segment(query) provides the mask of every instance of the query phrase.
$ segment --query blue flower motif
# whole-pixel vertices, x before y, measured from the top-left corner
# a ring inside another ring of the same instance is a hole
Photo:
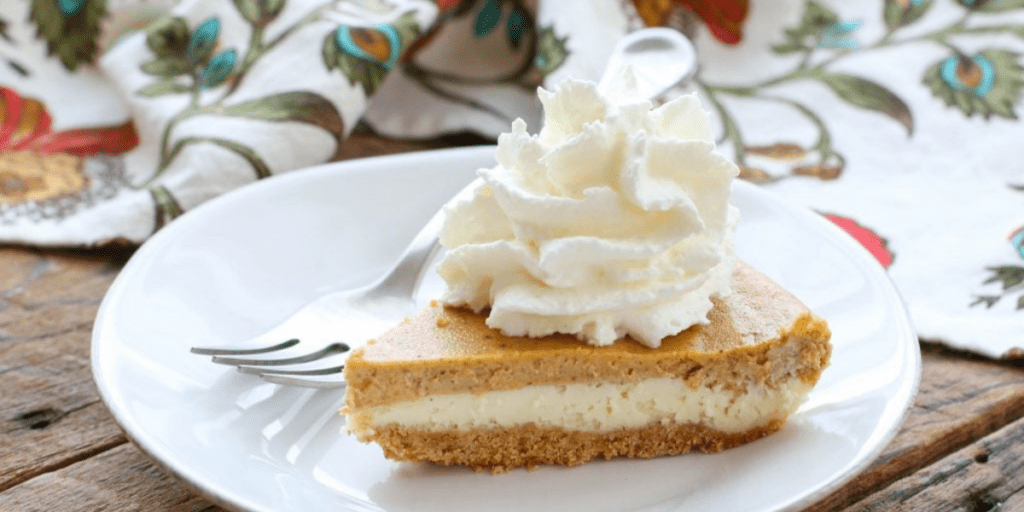
[[[216,44],[216,41],[219,35],[220,24],[219,19],[215,17],[211,17],[200,24],[192,33],[190,37],[187,49],[187,54],[188,62],[192,65],[202,62],[210,56]]]
[[[974,56],[954,55],[949,57],[942,62],[940,72],[943,79],[949,86],[959,91],[970,93],[978,97],[986,97],[993,87],[996,74],[994,65],[988,58],[981,54],[975,54]]]
[[[1020,256],[1024,259],[1024,225],[1018,229],[1011,235],[1010,240],[1011,245],[1015,248]]]
[[[475,20],[474,27],[474,34],[476,38],[483,38],[497,26],[502,14],[502,4],[501,0],[487,0],[478,14]]]
[[[848,36],[858,29],[863,25],[863,19],[858,18],[847,21],[838,21],[830,24],[824,28],[819,46],[825,48],[845,49],[852,50],[860,47],[860,42]]]
[[[230,49],[219,53],[212,58],[207,66],[202,72],[199,77],[199,84],[203,89],[207,89],[215,87],[225,82],[230,75],[234,68],[237,60],[237,53],[235,49]]]
[[[526,14],[516,8],[511,13],[507,21],[507,33],[510,46],[514,49],[519,49],[523,36],[528,24],[528,19]]]
[[[84,7],[88,0],[57,0],[58,8],[63,16],[68,17],[75,15]]]

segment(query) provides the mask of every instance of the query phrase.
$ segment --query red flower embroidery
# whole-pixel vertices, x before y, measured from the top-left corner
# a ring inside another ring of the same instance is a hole
[[[52,132],[52,119],[44,104],[32,98],[24,98],[12,89],[0,86],[0,152],[23,150],[28,150],[46,153],[63,153],[81,156],[122,153],[135,147],[138,143],[138,138],[133,126],[129,122],[119,126],[107,127],[83,128],[56,132]]]
[[[824,217],[832,222],[852,236],[862,245],[881,263],[884,268],[889,268],[894,259],[894,254],[888,249],[886,240],[880,237],[869,229],[862,226],[854,220],[834,214],[824,214]]]
[[[727,44],[737,44],[742,39],[742,25],[747,15],[749,8],[749,0],[633,0],[638,13],[645,23],[650,26],[663,25],[673,6],[683,5],[689,8],[701,18],[715,38]]]

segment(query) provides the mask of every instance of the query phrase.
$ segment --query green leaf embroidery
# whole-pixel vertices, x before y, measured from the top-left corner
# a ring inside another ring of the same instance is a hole
[[[175,82],[167,81],[158,81],[144,86],[136,91],[136,94],[145,97],[154,97],[172,94],[179,94],[191,91],[190,87]]]
[[[100,21],[107,13],[106,0],[83,0],[84,2],[71,2],[64,6],[70,14],[62,14],[62,5],[52,0],[31,0],[30,17],[37,26],[38,35],[46,41],[49,55],[57,55],[66,69],[73,72],[80,64],[92,62],[98,51],[97,39],[100,31]]]
[[[189,68],[188,64],[184,59],[169,57],[167,58],[162,58],[143,63],[141,66],[142,71],[151,75],[163,77],[171,77],[183,75],[189,73]]]
[[[549,74],[563,64],[568,55],[566,44],[567,38],[558,38],[551,27],[546,27],[538,33],[537,54],[534,60],[535,67],[544,75]]]
[[[1024,0],[996,0],[980,1],[975,2],[981,4],[972,9],[978,12],[986,12],[988,13],[1003,12],[1011,10],[1024,8]]]
[[[159,230],[172,220],[177,217],[183,214],[183,210],[177,200],[166,187],[159,186],[149,188],[150,194],[155,206],[154,232]]]
[[[888,28],[893,30],[903,26],[909,25],[917,21],[926,13],[933,3],[933,0],[925,0],[918,3],[894,0],[886,0],[883,9],[883,17]]]
[[[991,267],[987,270],[993,271],[993,276],[986,280],[983,284],[988,284],[996,282],[1001,282],[1004,291],[1021,284],[1024,280],[1024,267],[1012,266],[1002,266],[1000,267]]]
[[[150,50],[159,58],[171,58],[184,59],[189,39],[189,30],[186,20],[180,17],[165,16],[152,24],[146,31],[146,43]]]
[[[970,304],[971,307],[981,304],[985,304],[986,308],[990,308],[997,303],[1001,298],[1001,296],[976,296],[975,301]]]
[[[805,9],[800,22],[797,26],[785,30],[785,42],[772,46],[772,50],[778,54],[794,53],[804,51],[817,45],[825,28],[839,21],[838,15],[829,8],[814,0],[808,0],[805,5]]]
[[[243,17],[252,25],[265,25],[277,17],[285,4],[285,0],[233,0],[236,8]]]
[[[8,32],[9,23],[4,19],[0,17],[0,37],[9,43],[13,43],[12,39]]]
[[[1017,305],[1016,309],[1019,310],[1024,310],[1024,295],[1020,295],[1022,296],[1018,297]]]
[[[285,6],[287,0],[262,0],[260,4],[263,14],[265,20],[271,20],[277,17]]]
[[[222,115],[276,122],[291,121],[315,125],[329,132],[338,142],[339,147],[345,132],[344,122],[340,114],[333,104],[322,96],[311,92],[288,92],[265,97],[226,107],[222,111]]]
[[[828,86],[843,100],[853,105],[887,115],[901,124],[906,128],[909,134],[913,132],[913,122],[912,115],[906,103],[900,98],[884,87],[874,82],[852,75],[836,73],[823,73],[818,77],[824,84]]]
[[[233,0],[235,6],[239,13],[251,24],[255,24],[259,22],[262,16],[262,14],[258,0]]]

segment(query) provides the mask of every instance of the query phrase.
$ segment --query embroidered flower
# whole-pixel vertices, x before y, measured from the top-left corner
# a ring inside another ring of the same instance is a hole
[[[898,28],[915,22],[921,18],[929,8],[933,0],[886,0],[883,9],[883,18],[887,26],[890,30],[894,30]]]
[[[34,98],[24,98],[12,89],[0,86],[0,152],[28,150],[44,153],[63,153],[76,155],[117,154],[133,148],[138,144],[137,134],[130,123],[112,127],[95,127],[75,129],[58,132],[52,131],[52,119],[44,104]]]
[[[88,184],[88,179],[83,171],[82,158],[77,156],[65,154],[47,154],[35,151],[24,150],[0,153],[0,205],[31,201],[37,201],[74,195],[84,189]]]
[[[860,47],[860,43],[849,36],[863,25],[863,19],[858,19],[860,18],[847,21],[837,21],[830,24],[824,28],[818,46],[825,48],[842,49],[852,50]]]
[[[738,44],[742,38],[742,25],[746,18],[749,8],[749,0],[632,0],[638,13],[646,25],[651,26],[664,25],[675,8],[684,7],[691,10],[702,19],[713,36],[720,41],[729,44]]]
[[[156,58],[142,64],[141,71],[161,79],[139,89],[136,94],[149,97],[170,94],[178,94],[214,88],[228,81],[237,64],[238,52],[234,48],[216,52],[220,33],[220,20],[215,17],[206,19],[190,32],[186,21],[179,17],[168,17],[154,23],[147,31],[146,43]],[[257,16],[257,22],[264,22],[270,16],[257,8],[246,16]],[[188,77],[183,80],[179,77]]]
[[[895,257],[893,253],[889,250],[887,241],[879,236],[873,231],[861,225],[854,220],[834,214],[828,213],[823,216],[838,226],[852,236],[873,255],[876,259],[884,268],[888,269],[893,262]]]
[[[925,74],[924,80],[935,96],[943,100],[947,106],[956,106],[968,117],[979,115],[987,119],[993,115],[1016,120],[1014,108],[1020,101],[1021,91],[1024,86],[1024,76],[1016,54],[1003,49],[987,49],[969,56],[959,53],[949,56],[931,67]]]
[[[1012,246],[1023,259],[1024,257],[1024,226],[1022,226],[1011,234],[1009,240]]]
[[[406,13],[390,24],[378,24],[370,26],[340,26],[325,38],[323,49],[323,60],[329,70],[338,69],[353,84],[361,84],[368,95],[376,89],[419,33],[420,27],[412,13]]]

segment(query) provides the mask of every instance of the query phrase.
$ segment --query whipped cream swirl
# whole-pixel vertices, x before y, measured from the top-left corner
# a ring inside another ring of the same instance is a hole
[[[540,337],[565,332],[595,345],[608,345],[627,335],[648,346],[657,347],[665,337],[707,320],[711,296],[729,293],[735,258],[731,235],[739,214],[729,205],[730,185],[739,169],[715,151],[708,117],[694,95],[682,96],[654,109],[649,101],[608,100],[592,82],[566,80],[553,91],[538,90],[546,114],[540,134],[529,135],[521,118],[498,140],[497,167],[480,170],[477,187],[448,204],[441,242],[449,251],[437,268],[449,287],[441,300],[450,305],[464,306],[478,312],[490,308],[486,324],[510,336]]]

